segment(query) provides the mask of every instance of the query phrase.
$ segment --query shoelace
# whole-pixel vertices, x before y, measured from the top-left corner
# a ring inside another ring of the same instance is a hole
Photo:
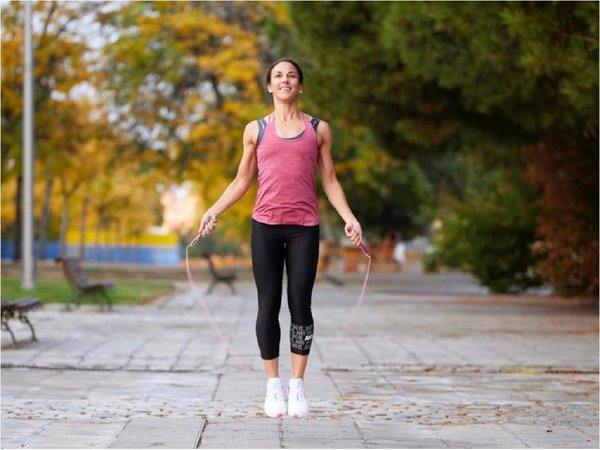
[[[279,389],[277,387],[271,386],[273,387],[268,387],[267,393],[267,397],[272,399],[276,401],[285,399],[284,398],[283,388]]]
[[[305,391],[303,386],[299,386],[291,390],[290,391],[290,395],[294,395],[297,401],[298,400],[306,400],[306,398]]]

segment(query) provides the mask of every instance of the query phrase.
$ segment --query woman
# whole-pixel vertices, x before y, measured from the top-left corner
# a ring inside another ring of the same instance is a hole
[[[256,334],[267,377],[267,393],[264,405],[265,413],[271,417],[282,417],[286,411],[283,388],[279,375],[279,358],[280,328],[278,318],[281,304],[283,269],[285,264],[288,282],[288,304],[291,317],[290,334],[292,374],[289,384],[287,413],[296,418],[307,416],[309,409],[304,390],[304,375],[313,338],[314,327],[311,306],[312,292],[317,269],[319,241],[319,217],[315,181],[318,168],[324,190],[330,202],[345,222],[345,233],[356,247],[360,244],[362,237],[361,227],[348,205],[342,188],[337,179],[331,154],[332,136],[330,126],[325,122],[311,117],[298,109],[298,97],[303,88],[303,74],[298,64],[290,59],[281,59],[270,66],[266,78],[266,86],[273,99],[274,110],[268,117],[246,124],[243,136],[243,153],[236,177],[216,202],[205,212],[198,231],[203,238],[215,229],[218,216],[235,203],[245,194],[258,168],[258,190],[252,218],[252,265],[258,296],[258,312],[256,324]]]

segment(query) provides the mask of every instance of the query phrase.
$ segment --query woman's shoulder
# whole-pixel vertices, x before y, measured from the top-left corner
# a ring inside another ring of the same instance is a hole
[[[254,120],[247,123],[244,129],[244,142],[247,142],[256,144],[257,142],[257,137],[259,130],[259,125],[258,120]]]
[[[310,123],[312,124],[315,130],[319,135],[322,133],[330,133],[331,129],[329,123],[326,121],[317,117],[308,115]]]
[[[247,123],[244,130],[244,139],[249,141],[257,145],[259,144],[261,139],[265,132],[269,119],[270,113],[269,115],[253,120]]]
[[[257,130],[259,126],[258,118],[257,120],[253,120],[249,122],[245,125],[245,131],[250,131]]]
[[[312,124],[314,129],[318,132],[321,129],[328,129],[329,127],[329,123],[324,120],[318,117],[305,112],[304,113],[308,121]]]
[[[247,123],[245,127],[245,130],[250,131],[255,131],[259,129],[260,128],[264,128],[268,122],[270,114],[266,116],[262,117],[253,120]]]

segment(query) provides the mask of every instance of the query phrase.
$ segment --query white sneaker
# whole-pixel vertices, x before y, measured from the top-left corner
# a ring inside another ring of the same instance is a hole
[[[289,382],[288,411],[288,415],[296,419],[308,416],[309,408],[304,388],[304,383],[302,379],[298,378],[292,378]]]
[[[284,417],[286,410],[283,387],[280,378],[269,378],[267,382],[267,391],[265,399],[264,408],[265,413],[270,417],[277,418]]]

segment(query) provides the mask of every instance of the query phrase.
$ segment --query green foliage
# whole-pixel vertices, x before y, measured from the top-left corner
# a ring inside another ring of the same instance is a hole
[[[466,199],[462,202],[449,200],[452,205],[451,212],[443,220],[442,231],[434,237],[435,252],[426,259],[426,267],[431,270],[437,263],[471,272],[484,284],[496,292],[519,292],[529,287],[540,285],[541,279],[532,248],[535,228],[534,216],[529,199],[532,190],[519,180],[510,180],[506,174],[496,171],[483,174],[472,180]]]
[[[446,222],[440,238],[447,261],[468,269],[500,290],[518,289],[538,279],[531,265],[539,256],[553,262],[544,269],[544,276],[558,287],[561,283],[554,274],[573,272],[569,258],[577,261],[578,282],[598,292],[598,261],[588,257],[588,248],[598,248],[598,221],[568,220],[576,228],[578,239],[566,239],[559,234],[564,218],[551,200],[554,191],[569,192],[567,203],[577,205],[576,209],[597,216],[598,163],[587,163],[598,149],[598,2],[579,2],[334,2],[305,3],[293,2],[290,7],[298,49],[309,55],[307,72],[313,77],[313,104],[351,133],[353,128],[368,127],[378,147],[402,162],[414,159],[426,175],[435,199],[429,201]],[[550,154],[540,155],[553,142],[571,142],[560,149],[585,182],[586,192],[570,189],[570,180],[544,168],[557,169]],[[484,181],[492,173],[502,173],[507,188],[479,187],[490,194],[489,204],[479,202],[471,191],[477,180]],[[539,150],[536,158],[522,160],[524,149],[534,146]],[[537,188],[537,193],[522,185],[525,171],[537,174],[526,179]],[[500,257],[502,252],[509,254],[493,268],[488,256]],[[369,192],[374,197],[386,194],[382,189]],[[471,232],[474,238],[463,242],[458,239]],[[505,194],[512,191],[513,202],[505,202]],[[393,177],[384,177],[383,183],[393,184]],[[377,225],[383,224],[381,216],[374,215]],[[471,168],[463,161],[478,161]],[[387,202],[387,197],[377,197],[377,201]],[[583,266],[592,267],[584,275]],[[493,281],[498,276],[506,281]],[[504,236],[500,243],[494,238]]]
[[[355,214],[362,219],[363,227],[368,234],[382,236],[390,229],[396,229],[406,238],[410,238],[428,224],[432,217],[432,187],[421,167],[414,159],[403,162],[396,159],[378,147],[368,127],[358,127],[343,129],[334,123],[334,146],[333,150],[337,174]],[[325,221],[331,221],[341,228],[342,224],[335,214],[327,215],[330,206],[325,201],[325,194],[321,193],[323,216]]]
[[[420,3],[396,2],[391,5],[383,25],[381,42],[392,57],[402,61],[405,75],[435,83],[444,90],[456,92],[461,107],[466,112],[503,119],[505,127],[513,133],[530,138],[549,129],[580,133],[585,126],[598,121],[598,69],[597,65],[598,45],[598,5],[591,2],[551,3],[494,2],[483,6],[476,3]],[[487,128],[499,130],[498,123],[487,123]]]

